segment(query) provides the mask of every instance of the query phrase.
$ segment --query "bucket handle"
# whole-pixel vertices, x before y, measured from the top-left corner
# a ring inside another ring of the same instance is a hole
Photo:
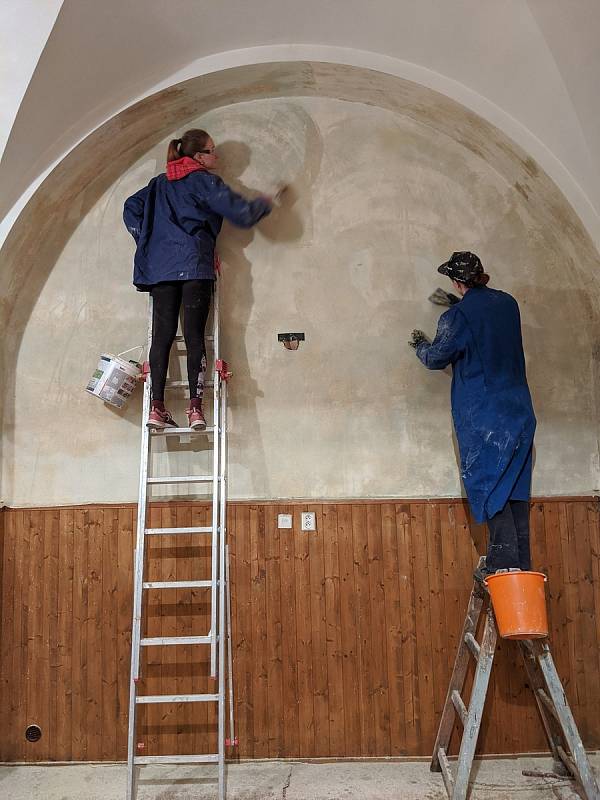
[[[139,349],[140,351],[138,358],[138,361],[141,356],[145,346],[141,345],[142,346],[136,346],[128,349],[117,354],[117,357],[121,357],[123,355]]]

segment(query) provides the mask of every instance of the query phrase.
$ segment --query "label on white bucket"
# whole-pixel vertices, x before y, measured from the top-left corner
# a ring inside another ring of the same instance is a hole
[[[100,358],[98,365],[86,387],[86,391],[98,397],[109,404],[119,408],[124,406],[137,384],[137,377],[141,371],[140,365],[134,361],[127,362],[115,356],[108,354],[103,354]]]

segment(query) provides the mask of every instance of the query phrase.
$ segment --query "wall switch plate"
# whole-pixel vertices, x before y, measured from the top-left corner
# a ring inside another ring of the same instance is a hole
[[[292,514],[278,514],[278,529],[292,529]]]
[[[316,531],[316,516],[314,512],[302,512],[301,519],[301,529],[304,531]]]

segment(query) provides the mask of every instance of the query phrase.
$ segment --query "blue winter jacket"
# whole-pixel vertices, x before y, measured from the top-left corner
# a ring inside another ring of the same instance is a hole
[[[481,522],[499,512],[509,499],[528,500],[530,496],[533,440],[536,422],[526,377],[519,311],[516,300],[507,293],[484,287],[476,287],[468,291],[460,301],[441,316],[434,342],[419,344],[415,352],[428,369],[443,369],[452,363],[453,373],[451,395],[452,413],[461,459],[461,475],[476,521]]]
[[[165,173],[153,178],[148,185],[127,199],[124,206],[123,220],[137,244],[134,260],[133,284],[141,291],[147,291],[158,282],[214,278],[214,259],[215,241],[225,218],[238,227],[250,228],[271,211],[268,201],[259,199],[248,201],[230,189],[217,175],[204,171],[195,171],[178,180],[168,180]]]

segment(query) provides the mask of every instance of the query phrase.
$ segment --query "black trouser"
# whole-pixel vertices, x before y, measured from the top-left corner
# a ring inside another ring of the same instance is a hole
[[[529,539],[529,501],[509,500],[503,509],[493,517],[487,520],[489,532],[489,541],[486,562],[486,566],[489,571],[495,571],[500,569],[519,568],[523,570],[531,570]]]
[[[187,364],[190,398],[196,398],[198,394],[198,382],[202,367],[202,362],[205,352],[204,333],[212,296],[214,281],[210,279],[165,282],[154,285],[151,289],[153,301],[153,317],[152,342],[149,357],[152,382],[152,399],[158,401],[164,401],[164,394],[170,351],[177,331],[180,308],[183,304],[183,333],[187,349]]]

